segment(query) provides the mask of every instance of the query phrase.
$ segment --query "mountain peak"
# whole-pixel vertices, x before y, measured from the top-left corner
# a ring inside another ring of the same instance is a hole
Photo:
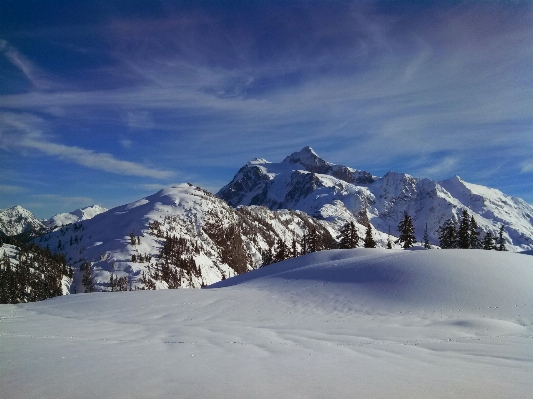
[[[315,173],[328,173],[331,169],[331,164],[320,157],[316,153],[310,146],[307,146],[298,152],[294,152],[283,160],[284,163],[295,164],[300,164],[305,167],[307,171]]]
[[[4,209],[3,211],[14,213],[22,213],[27,214],[31,213],[30,211],[19,205],[16,205],[9,208]]]
[[[10,208],[0,210],[0,233],[9,236],[18,235],[27,232],[33,233],[40,231],[44,228],[43,224],[28,210],[19,205],[16,205]]]

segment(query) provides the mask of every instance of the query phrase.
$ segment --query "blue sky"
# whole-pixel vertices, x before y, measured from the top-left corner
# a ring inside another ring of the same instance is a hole
[[[533,203],[533,2],[389,1],[52,1],[2,0],[0,8],[0,209],[19,204],[43,218],[95,203],[110,207],[138,199],[168,184],[190,181],[214,192],[227,183],[244,163],[258,156],[275,162],[309,144],[325,160],[382,175],[391,170],[439,180],[458,175],[470,182],[494,187]]]

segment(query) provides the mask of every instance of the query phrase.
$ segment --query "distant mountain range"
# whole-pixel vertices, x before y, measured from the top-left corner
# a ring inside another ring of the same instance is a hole
[[[37,237],[34,241],[53,250],[66,253],[68,262],[74,267],[73,293],[84,289],[82,282],[84,271],[88,266],[97,291],[115,289],[118,280],[119,289],[150,288],[200,287],[260,267],[265,261],[265,254],[279,249],[281,241],[289,251],[300,252],[311,231],[319,241],[331,245],[345,222],[354,222],[360,236],[364,235],[366,223],[371,222],[378,246],[385,247],[388,239],[398,234],[397,226],[406,211],[413,219],[417,237],[420,241],[426,225],[432,244],[438,245],[437,229],[447,218],[458,219],[465,208],[482,229],[496,234],[501,225],[505,225],[506,247],[512,251],[533,250],[533,207],[521,199],[505,195],[498,190],[464,182],[458,177],[438,182],[393,172],[379,178],[368,172],[330,163],[322,159],[309,146],[286,157],[281,163],[272,163],[262,159],[254,159],[241,168],[230,183],[221,189],[216,196],[198,187],[188,184],[173,186],[137,201],[108,210],[97,205],[39,221],[30,212],[19,206],[0,211],[0,233],[11,236]]]
[[[0,235],[9,236],[17,236],[22,239],[27,238],[33,238],[59,228],[64,225],[70,224],[90,219],[100,213],[107,211],[107,208],[96,205],[78,209],[69,213],[64,213],[58,214],[48,219],[38,219],[28,210],[19,205],[9,208],[0,210]]]
[[[501,225],[505,225],[507,248],[516,251],[533,249],[533,207],[519,198],[507,196],[499,190],[465,182],[457,176],[439,182],[424,178],[416,178],[404,173],[389,172],[382,177],[374,176],[368,172],[326,162],[308,146],[292,154],[279,163],[272,163],[262,159],[254,159],[241,168],[230,183],[221,189],[217,195],[234,207],[241,205],[261,205],[273,209],[293,209],[303,211],[316,218],[326,220],[339,227],[347,221],[361,222],[361,217],[367,218],[376,229],[384,233],[398,234],[397,227],[406,212],[412,217],[418,239],[422,240],[424,230],[427,225],[430,242],[438,244],[438,229],[447,218],[458,220],[464,208],[473,216],[481,229],[496,234]]]
[[[45,226],[49,229],[53,230],[65,225],[79,222],[90,219],[99,214],[107,211],[109,209],[99,206],[101,205],[94,205],[79,209],[78,209],[69,213],[64,213],[58,214],[49,219],[42,221]]]

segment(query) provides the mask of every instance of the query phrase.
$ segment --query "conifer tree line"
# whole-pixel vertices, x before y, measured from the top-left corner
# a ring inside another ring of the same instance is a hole
[[[164,239],[160,252],[153,264],[150,258],[140,258],[149,262],[147,271],[142,273],[140,281],[142,282],[145,289],[156,289],[156,282],[160,281],[165,283],[169,289],[173,289],[181,287],[183,279],[191,280],[193,276],[200,277],[200,270],[195,261],[192,255],[200,253],[196,244],[182,237],[162,231],[160,222],[154,221],[149,227],[152,234],[159,238]],[[115,280],[114,285],[111,286],[111,290],[120,290],[124,285],[124,281],[119,281]],[[138,245],[141,241],[130,237],[133,245]]]
[[[262,266],[265,266],[295,257],[324,250],[336,248],[336,243],[327,230],[323,229],[319,230],[315,225],[306,225],[307,229],[299,240],[294,234],[289,246],[280,236],[276,241],[275,245],[263,251],[262,256]]]
[[[48,247],[42,248],[37,245],[10,241],[17,249],[16,258],[11,260],[5,249],[0,262],[0,303],[9,304],[38,301],[62,295],[62,281],[65,277],[72,278],[73,270],[66,262],[65,255],[61,253],[52,253]],[[4,243],[0,241],[0,246]]]
[[[502,223],[496,238],[491,231],[485,232],[482,239],[480,237],[482,232],[473,216],[470,216],[467,210],[463,210],[459,221],[457,222],[452,219],[447,219],[438,230],[440,247],[444,249],[458,248],[465,249],[481,249],[488,250],[507,251],[504,236],[505,227]]]
[[[291,246],[288,246],[283,239],[279,238],[276,242],[275,246],[265,250],[262,255],[262,266],[265,266],[298,256],[329,249],[348,249],[357,248],[360,243],[366,248],[375,248],[377,244],[373,237],[372,228],[371,223],[367,223],[365,237],[360,237],[357,230],[354,221],[345,223],[341,228],[336,242],[325,229],[319,233],[315,225],[307,226],[308,230],[304,232],[300,240],[293,236]]]

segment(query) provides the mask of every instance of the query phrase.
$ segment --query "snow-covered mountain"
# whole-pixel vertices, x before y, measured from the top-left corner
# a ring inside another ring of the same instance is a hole
[[[49,229],[56,229],[62,226],[90,219],[99,214],[109,210],[99,205],[94,205],[79,209],[78,209],[69,213],[61,213],[54,216],[49,219],[43,221],[43,224]]]
[[[496,234],[501,224],[505,225],[505,237],[508,249],[516,251],[533,249],[533,207],[519,198],[507,196],[498,190],[465,182],[458,177],[438,182],[423,178],[416,178],[403,173],[390,172],[382,177],[374,176],[368,172],[326,162],[308,146],[292,154],[279,163],[272,163],[262,159],[254,159],[241,168],[230,183],[221,189],[217,195],[235,207],[242,205],[261,205],[273,209],[291,209],[303,211],[314,217],[330,221],[339,226],[347,221],[360,221],[367,217],[378,231],[376,235],[382,239],[390,231],[392,235],[398,235],[397,226],[406,211],[412,217],[418,239],[421,241],[426,222],[431,243],[438,244],[437,228],[448,218],[459,219],[463,208],[473,215],[481,229]]]
[[[36,218],[30,211],[18,205],[8,208],[0,210],[0,235],[11,236],[15,236],[23,234],[36,235],[46,230],[46,228],[43,223]]]
[[[38,219],[28,210],[19,205],[9,208],[0,210],[0,235],[9,236],[22,236],[23,240],[43,234],[62,226],[90,219],[99,214],[108,210],[98,205],[91,206],[75,210],[69,213],[64,213],[58,214],[48,219]]]
[[[66,253],[68,263],[74,267],[74,285],[76,293],[85,289],[82,285],[83,269],[89,261],[96,290],[110,290],[111,274],[115,279],[121,279],[128,288],[138,288],[201,287],[258,267],[262,264],[262,253],[271,248],[281,238],[290,248],[294,239],[298,251],[302,235],[314,226],[321,238],[330,240],[335,231],[328,222],[315,220],[302,212],[285,210],[273,212],[264,207],[243,207],[235,209],[209,192],[189,184],[181,184],[160,191],[152,195],[129,204],[123,205],[98,214],[93,218],[62,227],[35,240],[42,246],[48,245],[52,250]]]

